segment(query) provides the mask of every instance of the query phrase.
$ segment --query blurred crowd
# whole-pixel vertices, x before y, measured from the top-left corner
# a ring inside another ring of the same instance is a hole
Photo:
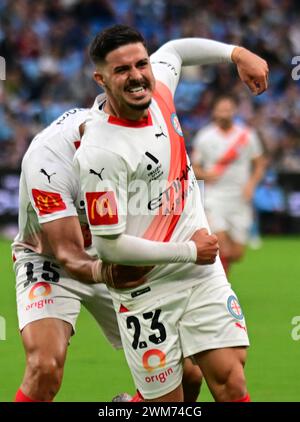
[[[176,104],[185,132],[188,149],[196,131],[209,122],[212,103],[215,95],[232,92],[239,98],[238,119],[255,127],[260,134],[270,161],[270,165],[275,171],[300,173],[300,83],[296,66],[297,58],[292,62],[292,58],[298,55],[300,64],[300,2],[295,0],[187,0],[0,0],[0,55],[6,59],[6,81],[0,81],[0,166],[18,170],[23,153],[34,134],[68,108],[75,106],[90,107],[98,90],[92,79],[92,67],[87,52],[87,47],[93,36],[101,29],[115,23],[125,23],[136,27],[145,35],[151,52],[168,40],[183,37],[205,37],[229,43],[242,45],[261,55],[268,61],[270,68],[270,90],[258,97],[253,97],[239,80],[234,67],[227,65],[185,68],[176,96]]]

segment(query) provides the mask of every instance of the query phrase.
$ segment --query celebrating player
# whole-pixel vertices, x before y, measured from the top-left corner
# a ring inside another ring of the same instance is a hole
[[[84,200],[80,192],[78,175],[72,167],[72,159],[80,143],[83,127],[88,115],[88,109],[76,109],[66,112],[35,138],[23,159],[20,189],[19,233],[13,245],[17,286],[17,298],[19,325],[26,354],[26,369],[22,384],[16,395],[16,401],[52,401],[61,385],[67,347],[71,335],[75,330],[75,325],[82,303],[99,323],[111,343],[116,347],[121,347],[115,313],[105,285],[91,284],[102,280],[115,283],[119,287],[133,287],[142,283],[141,277],[147,269],[133,269],[129,267],[101,266],[99,261],[94,258],[95,251],[91,246],[91,237],[86,218]],[[229,61],[232,47],[225,44],[200,39],[202,63]],[[186,401],[196,401],[202,376],[199,367],[186,359],[184,373],[184,393]],[[102,180],[103,170],[91,168],[89,174],[96,179]],[[105,99],[99,98],[99,107]],[[114,277],[110,276],[113,269]]]
[[[242,311],[235,293],[231,289],[218,256],[218,245],[216,236],[210,234],[202,206],[196,181],[185,150],[184,140],[173,102],[173,97],[179,78],[181,65],[201,63],[203,47],[215,55],[219,52],[221,61],[225,57],[236,62],[240,76],[256,94],[265,91],[267,84],[267,63],[244,48],[229,46],[227,50],[206,40],[206,48],[199,39],[183,39],[167,43],[149,58],[143,37],[135,30],[127,26],[117,25],[96,36],[91,47],[91,56],[96,66],[95,78],[108,97],[104,105],[96,101],[86,125],[82,144],[75,156],[75,165],[79,172],[84,193],[90,227],[98,254],[104,261],[134,265],[157,265],[148,275],[144,287],[123,291],[110,288],[118,318],[124,350],[136,384],[146,401],[182,401],[182,357],[193,356],[201,368],[211,391],[217,401],[249,401],[243,368],[246,358],[246,347],[249,343]]]

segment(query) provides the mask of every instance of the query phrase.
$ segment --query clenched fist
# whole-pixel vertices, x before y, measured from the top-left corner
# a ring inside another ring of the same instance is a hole
[[[204,265],[213,264],[215,261],[218,253],[219,247],[217,236],[213,234],[211,236],[208,232],[207,229],[203,228],[196,231],[193,235],[190,240],[194,241],[196,245],[197,249],[197,259],[196,264],[200,265]]]
[[[248,86],[253,94],[256,95],[263,93],[267,89],[268,85],[268,75],[269,71],[267,62],[263,59],[250,51],[242,47],[235,47],[232,53],[232,60],[237,66],[237,70],[241,80]]]

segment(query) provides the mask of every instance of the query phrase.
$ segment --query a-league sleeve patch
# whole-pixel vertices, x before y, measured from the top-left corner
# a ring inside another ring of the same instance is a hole
[[[59,193],[51,192],[44,191],[36,189],[32,189],[32,193],[35,204],[39,211],[39,216],[51,214],[55,212],[64,210],[66,209],[66,205]]]
[[[103,192],[86,192],[86,200],[90,225],[94,226],[105,225],[110,225],[118,223],[118,216],[117,205],[115,195],[113,191],[107,191]]]

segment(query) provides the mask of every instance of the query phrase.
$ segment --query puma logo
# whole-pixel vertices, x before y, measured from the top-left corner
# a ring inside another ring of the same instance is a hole
[[[49,183],[51,183],[51,177],[56,174],[55,172],[49,175],[44,169],[41,169],[40,172],[41,173],[45,175],[48,179]]]
[[[246,331],[246,327],[241,324],[237,322],[235,323],[236,327],[240,328]]]
[[[99,180],[103,181],[102,177],[102,173],[104,169],[103,167],[99,173],[98,174],[95,170],[91,169],[90,168],[89,173],[92,174],[96,175],[101,179]]]
[[[164,133],[161,127],[160,126],[161,132],[162,133],[159,133],[155,134],[155,135],[157,139],[161,137],[162,136],[166,137],[167,139],[167,137]]]

